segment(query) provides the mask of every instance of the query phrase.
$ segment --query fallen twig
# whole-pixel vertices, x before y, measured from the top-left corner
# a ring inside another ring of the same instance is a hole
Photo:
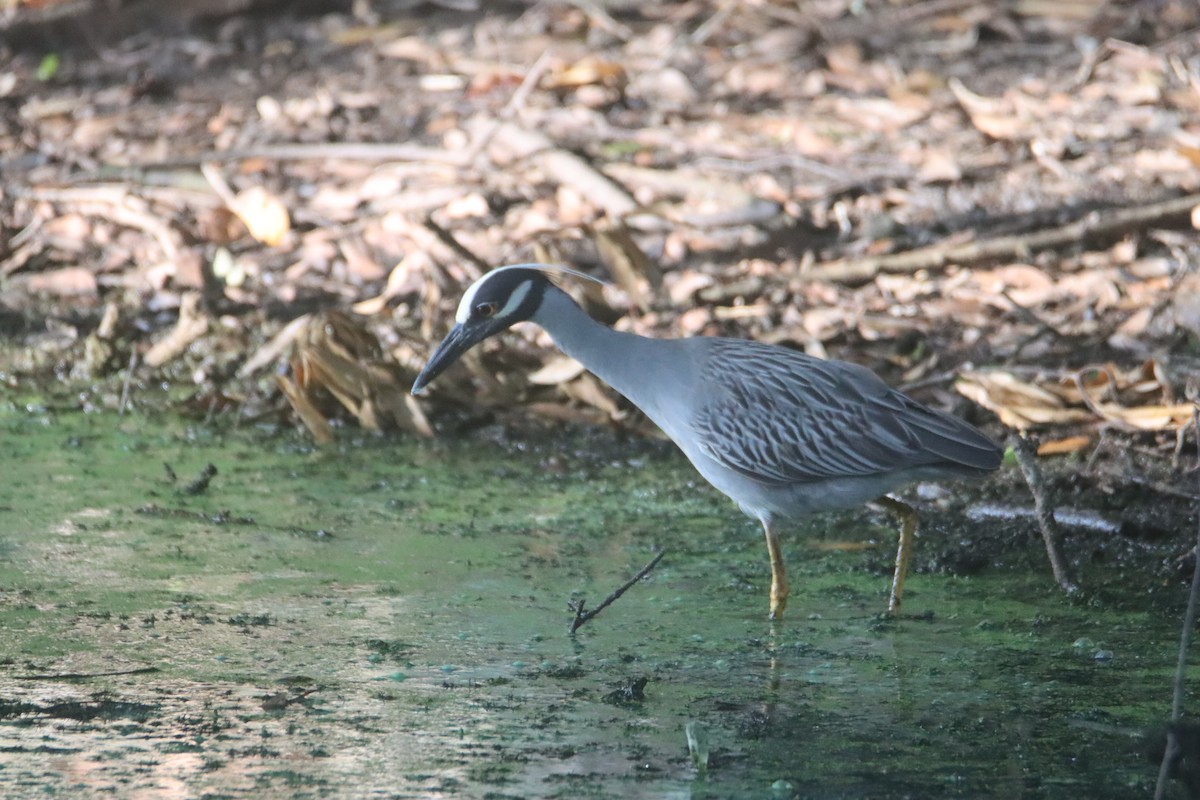
[[[311,695],[320,690],[316,688],[299,689],[293,693],[282,691],[261,697],[261,708],[266,711],[281,711],[294,704],[303,703]]]
[[[17,680],[33,681],[48,680],[81,680],[94,678],[145,674],[158,672],[159,668],[155,666],[147,666],[123,670],[82,673],[51,673],[13,676]]]
[[[1174,728],[1182,716],[1188,651],[1190,646],[1197,615],[1197,607],[1200,603],[1200,523],[1197,527],[1197,540],[1192,580],[1181,636],[1173,687],[1172,711],[1162,760],[1158,774],[1154,796],[1155,800],[1163,800],[1166,794],[1167,782],[1170,776],[1171,766],[1180,748]],[[1193,422],[1200,432],[1200,406],[1193,408]],[[1197,450],[1200,455],[1200,434],[1197,438]]]
[[[1037,330],[1018,344],[1007,360],[1008,363],[1018,362],[1026,348],[1039,340],[1044,336],[1049,335],[1059,341],[1064,340],[1064,335],[1057,327],[1045,320],[1031,309],[1019,303],[1007,289],[1002,289],[1001,294],[1012,306],[1019,316],[1024,318],[1034,325]]]
[[[605,608],[614,602],[636,583],[649,574],[664,556],[666,551],[661,551],[633,577],[606,597],[597,607],[589,611],[584,612],[585,602],[583,598],[568,605],[575,614],[569,629],[569,634],[573,635],[581,626],[596,616]]]
[[[628,42],[634,35],[632,29],[617,20],[604,8],[604,4],[595,0],[570,0],[570,2],[587,16],[590,24],[602,30],[624,42]]]
[[[142,358],[143,362],[151,368],[158,368],[183,354],[192,343],[206,334],[209,329],[209,318],[201,306],[201,296],[199,292],[190,292],[182,296],[179,309],[179,314],[175,327],[150,347]]]
[[[1061,538],[1052,507],[1047,498],[1047,490],[1040,469],[1037,464],[1035,451],[1027,437],[1014,433],[1009,436],[1009,443],[1034,498],[1036,515],[1054,577],[1061,588],[1069,594],[1077,592],[1079,587],[1070,574],[1069,568],[1057,545]]]
[[[556,186],[569,186],[612,218],[619,219],[638,210],[638,203],[627,191],[575,154],[559,147],[546,135],[535,129],[523,127],[512,122],[504,122],[493,133],[494,144],[500,152],[494,160],[502,167],[506,161],[524,160],[537,167],[547,182]]]
[[[857,283],[869,281],[881,273],[912,273],[920,270],[941,268],[949,264],[962,264],[1024,258],[1037,251],[1075,245],[1087,239],[1099,236],[1109,238],[1144,228],[1151,224],[1187,217],[1193,208],[1200,206],[1200,195],[1193,194],[1143,206],[1092,212],[1073,222],[1056,228],[975,241],[963,244],[940,244],[904,252],[847,261],[839,261],[815,267],[806,273],[806,277],[818,280]]]
[[[294,319],[282,328],[238,368],[237,377],[244,379],[252,375],[262,369],[282,360],[289,349],[307,327],[313,315],[305,314]]]
[[[409,239],[414,247],[424,252],[436,262],[445,265],[454,265],[464,271],[468,280],[474,280],[486,271],[485,261],[457,241],[447,230],[439,226],[428,216],[423,220],[419,221],[406,215],[398,215],[391,227],[395,234]]]
[[[117,412],[119,417],[124,416],[128,402],[131,384],[137,365],[137,349],[131,349],[130,356],[122,386]]]
[[[224,163],[256,159],[275,161],[294,161],[334,159],[353,161],[404,161],[427,162],[460,166],[464,164],[461,152],[407,143],[340,142],[316,143],[280,143],[225,150],[215,150],[158,161],[135,162],[131,168],[195,166],[208,162]]]
[[[183,236],[168,223],[161,219],[144,199],[130,192],[126,186],[109,184],[96,186],[59,188],[33,187],[14,187],[10,190],[16,195],[46,202],[67,205],[80,214],[98,217],[122,226],[141,231],[154,238],[163,252],[165,260],[172,262],[178,261],[184,248]],[[4,272],[15,271],[16,267],[5,265]]]
[[[511,119],[524,108],[530,95],[549,66],[551,51],[548,47],[532,65],[521,82],[497,117],[487,126],[477,134],[463,155],[462,160],[464,164],[471,164],[491,141],[501,124]]]
[[[196,479],[180,489],[179,492],[184,495],[193,496],[201,494],[207,490],[212,479],[218,474],[218,470],[212,463],[208,463],[201,471]]]

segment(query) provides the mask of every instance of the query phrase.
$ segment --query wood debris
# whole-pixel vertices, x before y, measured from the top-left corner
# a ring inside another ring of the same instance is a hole
[[[289,363],[291,373],[276,377],[281,390],[303,423],[321,444],[334,440],[328,419],[335,412],[328,400],[332,399],[364,428],[376,431],[395,428],[427,438],[434,435],[421,406],[407,391],[415,375],[407,374],[385,355],[376,338],[355,318],[339,312],[325,312],[307,319],[297,333]]]
[[[1179,431],[1191,424],[1194,402],[1174,402],[1175,391],[1166,378],[1161,363],[1152,359],[1131,370],[1122,372],[1113,363],[1026,380],[1004,370],[963,372],[955,386],[960,393],[996,413],[1004,424],[1019,431],[1055,426],[1068,426],[1090,423],[1132,431],[1150,432]],[[1071,437],[1048,449],[1058,452],[1071,452],[1077,449],[1078,437]]]

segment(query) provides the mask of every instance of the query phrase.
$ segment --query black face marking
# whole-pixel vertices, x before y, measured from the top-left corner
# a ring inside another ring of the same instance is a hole
[[[476,280],[467,290],[460,302],[455,315],[456,324],[431,356],[414,383],[412,392],[419,395],[427,385],[473,346],[519,322],[533,319],[543,301],[555,275],[573,275],[578,278],[600,282],[594,278],[567,268],[536,265],[515,265],[495,270]]]
[[[506,326],[530,319],[540,305],[546,288],[550,283],[546,275],[538,269],[510,268],[495,271],[479,281],[462,301],[456,319],[461,325],[491,319]]]

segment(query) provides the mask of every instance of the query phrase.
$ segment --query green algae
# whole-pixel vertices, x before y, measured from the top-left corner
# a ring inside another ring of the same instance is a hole
[[[1154,571],[1173,547],[1141,545],[1142,561],[1082,562],[1088,593],[1069,599],[1053,588],[1034,537],[1001,527],[972,537],[1009,537],[988,565],[969,571],[914,575],[903,618],[883,621],[890,544],[888,518],[864,511],[804,521],[786,541],[794,585],[787,620],[765,621],[767,572],[760,532],[664,446],[573,431],[515,442],[499,435],[435,443],[352,435],[322,451],[291,431],[206,426],[170,418],[61,414],[35,410],[0,414],[0,643],[0,792],[7,796],[173,791],[185,797],[1123,797],[1150,792],[1157,769],[1141,753],[1140,733],[1163,721],[1168,705],[1182,588]],[[566,633],[573,597],[596,603],[662,549],[669,551],[659,568],[571,638]],[[934,513],[922,551],[942,554],[956,548],[961,519]],[[184,490],[210,463],[217,471],[202,492]],[[689,751],[689,732],[704,741],[704,770]]]

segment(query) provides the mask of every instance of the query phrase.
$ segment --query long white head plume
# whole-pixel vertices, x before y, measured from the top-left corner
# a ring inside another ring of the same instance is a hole
[[[545,273],[556,285],[563,286],[562,277],[570,276],[603,285],[607,284],[603,280],[566,266],[534,263],[510,265],[497,268],[485,274],[473,282],[464,293],[456,310],[456,323],[464,323],[469,319],[471,311],[475,304],[474,299],[480,287],[501,272],[517,269],[531,269]],[[505,317],[507,313],[520,306],[530,288],[526,283],[514,291],[507,304],[495,315],[499,318]]]

